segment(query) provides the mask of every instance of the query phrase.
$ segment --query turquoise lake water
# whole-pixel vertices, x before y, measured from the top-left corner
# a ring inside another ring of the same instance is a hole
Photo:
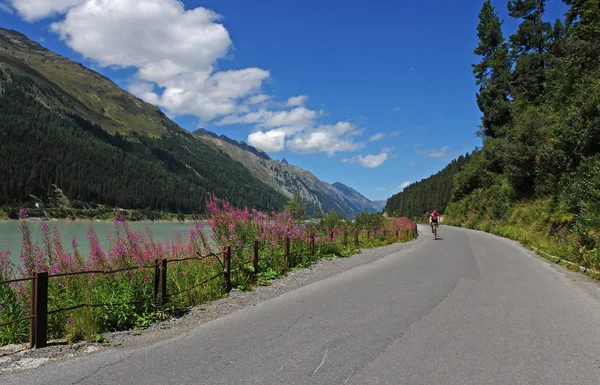
[[[107,236],[114,233],[114,226],[112,222],[76,221],[49,221],[45,222],[37,221],[28,221],[33,241],[38,241],[42,246],[42,236],[41,227],[42,223],[47,223],[52,231],[55,227],[60,232],[65,250],[71,251],[71,239],[74,233],[77,240],[78,248],[82,255],[87,255],[89,252],[89,243],[87,237],[87,227],[91,225],[98,235],[98,238],[104,250],[110,246]],[[14,220],[7,220],[5,221],[0,221],[0,249],[5,250],[10,249],[11,253],[10,259],[17,264],[20,264],[21,222]],[[145,233],[145,226],[150,226],[156,240],[162,240],[166,237],[173,237],[175,232],[179,232],[183,239],[187,239],[189,230],[193,223],[173,222],[131,222],[127,225],[134,229],[138,229]],[[204,225],[207,232],[209,226]]]

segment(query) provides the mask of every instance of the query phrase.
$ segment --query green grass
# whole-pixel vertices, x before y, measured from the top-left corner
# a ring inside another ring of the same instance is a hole
[[[581,246],[580,238],[573,230],[574,216],[559,205],[555,204],[551,199],[538,199],[516,203],[508,213],[502,218],[492,218],[486,210],[477,211],[467,216],[457,216],[447,215],[446,224],[484,231],[517,241],[527,248],[537,248],[544,252],[584,267],[600,271],[600,254],[597,249],[588,250]]]

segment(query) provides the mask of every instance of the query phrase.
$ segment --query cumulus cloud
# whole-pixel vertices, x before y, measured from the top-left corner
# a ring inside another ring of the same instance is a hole
[[[54,15],[66,12],[69,8],[85,2],[87,0],[10,0],[13,7],[23,19],[30,22]]]
[[[267,152],[278,152],[284,150],[285,133],[278,130],[272,130],[265,132],[259,131],[252,133],[248,136],[248,143],[253,146]]]
[[[346,158],[342,159],[342,162],[347,163],[356,163],[366,168],[374,168],[378,167],[384,163],[388,159],[389,155],[387,151],[383,151],[378,154],[370,154],[365,156],[361,155],[358,155],[351,158]]]
[[[262,108],[258,110],[241,115],[229,115],[217,122],[216,125],[247,124],[255,124],[260,127],[278,127],[285,126],[303,128],[304,126],[312,124],[313,120],[318,116],[318,112],[302,107],[298,107],[291,110],[285,110],[273,111]]]
[[[445,156],[446,156],[447,150],[449,149],[448,145],[443,147],[439,149],[423,150],[416,150],[417,153],[434,158],[441,158]]]
[[[246,103],[252,105],[259,104],[263,103],[267,101],[271,98],[269,95],[261,94],[257,94],[259,95],[255,95],[247,99]]]
[[[299,133],[285,143],[292,151],[303,154],[307,154],[320,152],[325,153],[331,156],[338,152],[355,151],[362,147],[363,143],[358,143],[354,141],[354,137],[360,134],[361,130],[349,122],[339,122],[334,125],[321,125],[313,129],[310,129]]]
[[[378,141],[384,139],[386,135],[383,133],[377,133],[369,138],[369,141],[372,142]]]
[[[287,100],[286,105],[291,107],[296,106],[303,106],[308,98],[308,96],[306,95],[298,95],[300,96],[291,97]]]

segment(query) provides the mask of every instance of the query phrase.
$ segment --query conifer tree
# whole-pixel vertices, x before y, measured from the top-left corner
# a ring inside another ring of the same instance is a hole
[[[482,119],[482,133],[484,137],[502,137],[502,127],[510,122],[510,102],[509,98],[510,62],[508,54],[508,47],[501,29],[502,23],[489,0],[485,1],[479,14],[479,24],[477,28],[479,40],[479,44],[474,53],[482,57],[481,62],[473,66],[473,72],[480,89],[477,95],[477,103],[483,114]]]

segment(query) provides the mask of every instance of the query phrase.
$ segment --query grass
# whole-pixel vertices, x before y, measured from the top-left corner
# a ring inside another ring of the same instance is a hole
[[[158,137],[165,133],[164,124],[170,129],[183,130],[168,121],[156,107],[142,101],[128,92],[124,91],[107,78],[68,59],[27,44],[24,47],[7,43],[9,54],[3,54],[0,49],[0,61],[6,63],[17,73],[32,77],[55,92],[55,97],[48,97],[46,101],[58,108],[72,112],[100,125],[109,132],[114,133],[142,132],[152,137]],[[17,36],[16,39],[24,39]]]
[[[570,213],[556,204],[550,199],[540,199],[516,203],[504,218],[493,219],[484,211],[476,212],[468,216],[453,217],[449,214],[446,218],[446,224],[480,230],[514,240],[531,249],[536,248],[544,253],[537,253],[547,258],[546,253],[586,268],[600,270],[600,255],[596,249],[588,250],[581,246],[580,238],[573,230],[574,216]],[[571,269],[574,266],[567,264],[562,264]],[[579,271],[579,267],[575,267],[575,271]]]

